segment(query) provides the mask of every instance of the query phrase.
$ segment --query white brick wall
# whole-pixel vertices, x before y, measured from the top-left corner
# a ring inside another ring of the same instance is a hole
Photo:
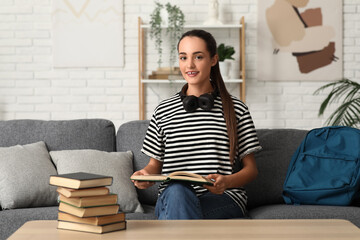
[[[0,120],[27,118],[42,119],[109,118],[117,126],[126,121],[138,119],[137,48],[137,17],[141,16],[147,23],[155,2],[148,0],[124,0],[125,22],[124,34],[125,38],[125,66],[121,68],[94,68],[54,69],[52,65],[52,26],[51,22],[52,0],[0,0]],[[256,43],[257,7],[255,0],[218,0],[221,4],[221,19],[228,23],[238,23],[241,16],[245,16],[247,27],[246,35],[247,75],[247,103],[251,111],[257,128],[303,128],[307,129],[322,126],[326,118],[318,118],[317,113],[320,104],[325,95],[313,96],[313,92],[325,82],[267,82],[257,81],[256,63],[257,59]],[[344,77],[360,81],[360,0],[344,0]],[[207,0],[176,0],[172,2],[181,7],[185,14],[187,23],[202,23],[207,16]],[[147,116],[150,117],[153,109],[161,99],[169,96],[178,91],[181,85],[153,84],[147,88]],[[228,87],[232,94],[237,95],[239,91],[236,85],[229,83]],[[150,55],[147,60],[154,63],[147,66],[156,66],[157,59]],[[214,33],[219,43],[222,33]],[[160,0],[164,3],[168,1]],[[150,53],[155,53],[150,49]]]

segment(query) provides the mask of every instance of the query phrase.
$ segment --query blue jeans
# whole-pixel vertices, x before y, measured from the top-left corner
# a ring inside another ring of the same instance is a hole
[[[243,218],[244,215],[241,209],[228,195],[224,194],[219,195],[208,192],[201,196],[197,197],[193,188],[189,185],[175,182],[170,184],[160,195],[157,201],[155,209],[156,216],[159,220],[172,219],[218,219],[239,218]]]

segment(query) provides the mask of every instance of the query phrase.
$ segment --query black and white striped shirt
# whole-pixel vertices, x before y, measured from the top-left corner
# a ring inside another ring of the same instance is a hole
[[[225,120],[223,114],[222,104],[220,96],[215,99],[213,108],[209,111],[205,111],[199,108],[194,112],[186,112],[183,107],[179,94],[177,94],[161,102],[155,110],[151,120],[144,140],[143,147],[141,151],[148,156],[163,162],[162,174],[169,174],[175,171],[186,171],[206,176],[209,174],[216,174],[229,175],[233,173],[233,169],[229,159],[229,140]],[[237,121],[238,143],[237,160],[241,160],[245,156],[261,149],[252,119],[246,105],[237,98],[232,97],[235,109]],[[247,200],[246,191],[242,188],[233,188],[225,191],[242,209],[245,212]],[[208,191],[201,186],[193,186],[198,196]],[[159,186],[159,194],[168,185],[164,183]]]

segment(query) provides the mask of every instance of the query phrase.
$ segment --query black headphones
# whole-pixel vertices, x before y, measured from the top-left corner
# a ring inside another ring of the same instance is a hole
[[[210,111],[213,107],[214,103],[214,101],[218,95],[218,91],[216,87],[212,84],[214,89],[214,91],[210,93],[206,93],[201,95],[197,97],[193,95],[187,96],[186,93],[188,86],[189,85],[185,84],[182,89],[179,93],[184,108],[186,112],[193,112],[199,107],[204,110],[206,111]]]

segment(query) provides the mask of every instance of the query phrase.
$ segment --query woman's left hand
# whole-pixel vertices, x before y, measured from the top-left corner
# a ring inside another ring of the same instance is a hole
[[[226,189],[227,189],[228,184],[226,176],[219,174],[211,174],[206,177],[206,178],[212,180],[214,180],[214,185],[212,186],[204,185],[204,188],[208,189],[211,193],[218,194],[223,194]]]

